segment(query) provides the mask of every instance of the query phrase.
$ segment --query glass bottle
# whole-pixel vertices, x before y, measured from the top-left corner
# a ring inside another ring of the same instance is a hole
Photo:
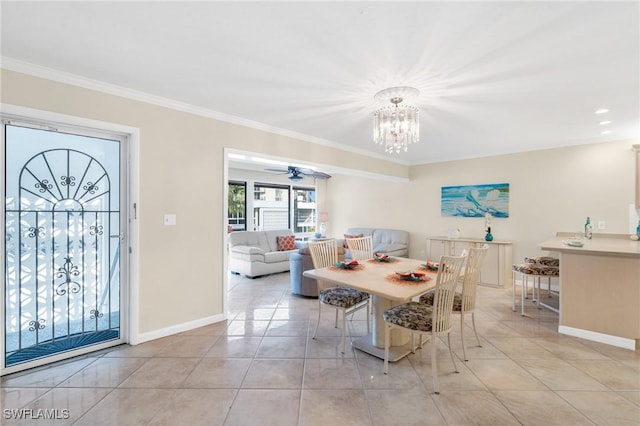
[[[593,228],[589,217],[588,216],[584,227],[585,228],[584,231],[585,237],[587,240],[591,240],[592,238],[592,234]]]

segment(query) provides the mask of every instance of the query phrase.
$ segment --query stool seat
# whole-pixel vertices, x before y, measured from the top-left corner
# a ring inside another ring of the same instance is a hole
[[[546,277],[549,281],[549,297],[551,297],[551,278],[559,277],[559,261],[554,267],[547,264],[553,265],[557,259],[549,257],[525,257],[525,263],[513,264],[512,310],[516,312],[516,273],[522,274],[521,310],[521,316],[525,316],[524,305],[528,287],[527,282],[528,277],[534,277],[533,296],[533,300],[538,303],[538,307],[544,306],[558,313],[560,311],[546,304],[542,304],[540,300],[540,277]],[[536,283],[535,278],[537,278],[537,284],[538,298],[535,297],[536,287]]]
[[[546,256],[533,256],[529,257],[525,257],[524,259],[525,263],[530,263],[539,264],[547,266],[552,266],[559,267],[559,259],[557,258]]]
[[[559,266],[546,266],[542,264],[530,263],[523,263],[521,264],[513,264],[513,270],[521,273],[529,275],[542,276],[548,276],[559,277]]]

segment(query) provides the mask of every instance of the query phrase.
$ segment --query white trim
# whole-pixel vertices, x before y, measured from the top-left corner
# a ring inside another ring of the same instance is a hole
[[[635,351],[636,347],[636,343],[634,339],[630,339],[581,329],[565,326],[559,326],[558,329],[559,333],[581,338],[588,340],[606,344],[618,347]]]
[[[136,336],[138,340],[130,343],[134,345],[161,338],[184,332],[201,327],[226,320],[226,314],[218,314],[216,315],[207,317],[179,324],[173,325],[169,327],[158,329],[144,333],[140,333]]]
[[[29,75],[101,92],[167,108],[234,124],[325,146],[373,158],[383,159],[390,162],[406,165],[410,163],[382,153],[373,153],[368,150],[358,149],[327,140],[235,116],[230,115],[186,103],[107,83],[81,76],[30,63],[1,55],[0,60],[0,66],[5,69]]]
[[[123,341],[131,342],[139,339],[139,285],[139,221],[134,219],[132,208],[133,203],[139,204],[139,154],[140,130],[134,127],[113,123],[41,110],[4,103],[0,103],[0,112],[11,119],[30,121],[39,120],[64,126],[78,127],[87,129],[127,135],[128,162],[127,166],[129,175],[128,186],[129,230],[127,244],[127,248],[130,248],[128,267],[128,308],[127,325],[121,329]],[[85,352],[90,352],[100,349],[103,345],[93,345]],[[1,369],[0,374],[8,374],[13,369]],[[65,357],[61,355],[48,358],[54,361]],[[4,354],[3,343],[0,343],[0,348]],[[137,214],[139,220],[140,215],[139,208]],[[4,362],[0,362],[0,366],[4,366]],[[4,287],[4,273],[2,281]],[[84,353],[81,349],[78,354]],[[1,315],[4,319],[4,311]]]
[[[326,173],[338,173],[349,176],[368,178],[390,182],[403,183],[410,183],[409,177],[401,177],[370,172],[354,169],[349,169],[316,162],[312,163],[301,161],[297,159],[280,156],[276,156],[224,147],[226,165],[224,166],[228,168],[228,161],[239,163],[262,164],[266,167],[282,166],[283,167],[293,164],[300,167],[316,169]]]

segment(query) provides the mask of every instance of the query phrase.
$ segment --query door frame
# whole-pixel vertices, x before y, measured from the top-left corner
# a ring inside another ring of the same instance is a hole
[[[140,343],[139,330],[139,220],[140,216],[139,201],[140,180],[139,175],[139,153],[140,129],[134,127],[35,109],[0,102],[1,119],[13,119],[17,121],[33,122],[40,122],[44,125],[84,128],[90,130],[123,134],[127,136],[125,147],[123,171],[128,186],[125,191],[125,215],[123,219],[128,223],[128,233],[121,255],[128,255],[126,265],[123,274],[126,282],[123,294],[126,295],[123,310],[126,316],[125,321],[121,330],[124,341],[131,344]],[[25,366],[19,365],[5,367],[5,360],[3,354],[0,364],[0,376],[23,370]],[[108,344],[98,344],[92,346],[81,348],[77,351],[78,356],[108,347]],[[0,185],[4,188],[5,180],[5,161],[3,148],[0,158]],[[0,353],[5,354],[4,327],[0,328]],[[47,357],[51,363],[66,358],[64,353]],[[0,303],[0,315],[4,320],[4,299]],[[4,272],[1,280],[3,297],[6,283]],[[0,269],[5,271],[4,254],[0,259]],[[4,219],[0,223],[0,230],[4,236],[5,230],[5,224]],[[5,237],[0,240],[0,250],[4,253]],[[0,205],[0,215],[5,216],[4,201]]]

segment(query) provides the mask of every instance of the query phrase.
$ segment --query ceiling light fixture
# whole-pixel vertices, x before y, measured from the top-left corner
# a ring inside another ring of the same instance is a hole
[[[386,105],[376,111],[374,115],[374,123],[373,130],[375,143],[382,145],[387,153],[398,153],[408,151],[408,145],[419,141],[419,112],[418,108],[406,103],[416,98],[419,94],[419,90],[411,87],[392,87],[381,91],[375,94],[374,98],[379,104]]]
[[[598,124],[602,125],[606,125],[611,123],[611,121],[609,120],[605,120],[607,121],[602,121]]]
[[[599,109],[595,111],[595,114],[601,114],[609,112],[609,109],[603,108],[601,109]]]

